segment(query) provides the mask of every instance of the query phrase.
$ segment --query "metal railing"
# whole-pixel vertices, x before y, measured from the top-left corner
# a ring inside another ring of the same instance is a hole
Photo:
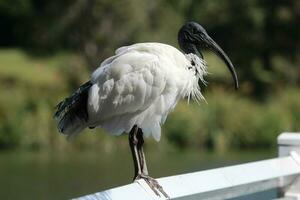
[[[280,157],[272,159],[225,167],[197,172],[161,178],[156,179],[170,197],[170,199],[183,200],[201,199],[206,200],[228,199],[257,193],[273,189],[278,189],[278,196],[283,199],[300,199],[300,133],[282,133],[277,139],[279,156]],[[143,180],[139,180],[134,183],[77,198],[79,200],[141,200],[152,200],[165,199],[162,194],[160,198],[155,194]]]

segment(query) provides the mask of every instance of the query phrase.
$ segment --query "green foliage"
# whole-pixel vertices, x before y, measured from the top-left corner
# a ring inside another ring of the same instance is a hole
[[[167,120],[167,122],[164,126],[163,134],[166,134],[168,140],[176,146],[180,148],[185,148],[189,145],[198,146],[203,145],[201,144],[205,142],[201,140],[205,139],[205,137],[197,137],[197,133],[199,132],[199,118],[197,118],[199,112],[194,104],[190,104],[190,107],[187,107],[187,102],[183,102],[176,106],[175,112],[169,117],[171,118]],[[198,138],[200,140],[198,140],[194,138]]]
[[[179,28],[185,21],[192,20],[197,21],[204,26],[217,43],[225,50],[237,69],[241,88],[234,94],[229,92],[232,87],[230,76],[223,63],[213,54],[205,52],[204,57],[208,64],[211,75],[207,78],[210,84],[204,91],[208,104],[202,103],[199,106],[193,103],[188,106],[186,102],[180,103],[163,128],[169,143],[180,148],[214,148],[221,151],[232,148],[270,147],[274,145],[276,135],[283,131],[300,131],[299,91],[300,77],[299,59],[300,25],[300,1],[294,0],[281,1],[235,0],[188,0],[184,1],[166,0],[143,1],[135,0],[113,1],[104,0],[48,1],[20,0],[0,0],[0,26],[4,27],[0,34],[0,114],[0,148],[22,147],[29,148],[52,148],[67,149],[71,146],[75,148],[88,148],[99,145],[108,151],[116,147],[114,139],[103,134],[97,134],[91,137],[87,134],[83,134],[70,145],[58,134],[52,116],[55,105],[88,78],[91,69],[97,67],[103,59],[113,54],[116,48],[138,42],[153,41],[177,45],[176,35]],[[121,139],[120,146],[127,143],[126,139]]]
[[[67,143],[62,136],[57,133],[54,120],[52,118],[54,107],[57,103],[78,85],[86,80],[88,72],[84,68],[84,64],[78,56],[62,53],[46,58],[31,58],[19,50],[0,50],[0,58],[3,62],[0,65],[1,94],[0,99],[0,148],[8,148],[21,147],[38,149],[43,148],[67,148],[71,146],[75,148],[86,148],[104,146],[107,151],[114,149],[114,139],[108,137],[100,130],[86,132],[101,132],[95,135],[83,134],[71,144]],[[182,149],[187,148],[212,148],[220,150],[225,150],[233,148],[268,148],[274,146],[277,134],[286,131],[295,131],[299,130],[300,109],[298,105],[300,97],[299,89],[285,89],[271,96],[264,102],[254,101],[246,97],[242,97],[236,93],[231,93],[222,89],[218,89],[205,93],[207,104],[203,102],[199,105],[195,103],[180,102],[163,127],[163,133],[171,144]],[[217,77],[224,73],[223,68],[213,67],[212,70]],[[206,56],[212,65],[217,65],[221,64],[208,54]],[[127,144],[126,139],[120,139],[121,144]]]
[[[0,148],[14,147],[18,145],[31,146],[47,146],[49,140],[50,132],[55,131],[53,122],[52,121],[52,110],[59,96],[66,88],[62,82],[62,78],[59,74],[58,68],[50,67],[54,64],[53,59],[61,59],[61,57],[46,59],[34,59],[27,56],[22,51],[12,49],[10,50],[0,50],[0,58],[2,62],[0,64],[0,94]],[[61,60],[60,64],[66,63],[67,58]]]
[[[300,94],[298,89],[290,89],[277,95],[272,96],[269,100],[263,103],[249,100],[249,98],[242,98],[236,94],[233,94],[219,90],[214,91],[206,95],[208,104],[203,103],[198,106],[193,104],[189,106],[184,102],[180,103],[178,107],[170,116],[165,127],[165,132],[169,140],[176,146],[183,148],[197,147],[212,148],[219,150],[228,150],[233,148],[237,149],[244,148],[267,148],[274,147],[277,135],[285,131],[296,131],[300,128],[299,124],[300,114],[297,104],[300,98]]]
[[[81,57],[74,54],[60,53],[50,57],[30,57],[22,51],[14,49],[4,50],[3,48],[0,52],[0,58],[3,62],[0,63],[0,141],[0,149],[15,148],[23,148],[36,150],[41,149],[55,149],[60,150],[75,149],[100,148],[104,151],[110,151],[114,149],[117,142],[113,138],[109,137],[100,130],[94,131],[98,133],[93,135],[82,133],[76,140],[71,143],[68,142],[63,135],[59,134],[56,128],[56,123],[53,117],[54,109],[58,102],[64,98],[73,91],[81,84],[88,79],[88,73],[86,66]],[[122,139],[119,147],[123,145],[124,141]]]
[[[280,82],[288,82],[295,87],[300,81],[299,76],[294,75],[300,73],[295,66],[298,62],[297,58],[300,52],[299,45],[294,45],[300,43],[300,30],[299,26],[300,14],[300,4],[298,0],[272,1],[246,0],[242,1],[234,0],[197,0],[177,1],[171,0],[155,0],[150,2],[135,0],[112,1],[104,0],[91,0],[61,1],[55,0],[43,2],[31,0],[0,0],[0,7],[1,27],[6,27],[0,33],[0,45],[9,46],[20,46],[37,54],[61,51],[66,49],[79,52],[84,56],[89,68],[97,67],[101,60],[112,54],[114,50],[120,46],[139,42],[152,41],[168,43],[173,45],[177,44],[176,33],[184,21],[191,20],[200,22],[227,53],[237,68],[242,89],[240,92],[262,100],[270,93],[277,89]],[[290,70],[286,70],[285,66],[273,61],[278,58],[291,64]],[[293,82],[290,80],[287,71],[294,71]]]
[[[61,149],[73,148],[78,149],[100,148],[104,151],[112,151],[118,146],[127,146],[127,138],[117,139],[108,136],[103,131],[99,130],[86,131],[71,143],[68,143],[62,135],[58,134],[52,117],[55,105],[88,78],[88,72],[84,66],[86,65],[79,56],[65,53],[60,53],[50,57],[31,57],[16,49],[2,50],[0,52],[0,84],[0,148],[16,148],[20,147],[34,149],[48,148]],[[171,145],[182,149],[189,148],[201,148],[216,149],[222,151],[234,148],[268,148],[274,146],[277,134],[286,131],[296,131],[300,129],[299,121],[300,115],[299,101],[300,97],[299,89],[284,89],[270,96],[265,102],[255,101],[250,98],[240,96],[237,92],[233,93],[215,86],[215,90],[205,92],[207,104],[203,101],[199,104],[182,101],[175,109],[163,127],[163,140],[167,139]],[[205,54],[208,60],[214,67],[210,68],[215,76],[221,78],[220,82],[224,82],[224,67],[216,67],[222,63],[210,54]],[[89,134],[94,131],[98,134]]]

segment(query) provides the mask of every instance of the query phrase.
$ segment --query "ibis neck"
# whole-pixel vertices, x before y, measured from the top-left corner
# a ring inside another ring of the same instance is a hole
[[[182,43],[184,44],[180,44],[181,49],[187,54],[188,54],[192,53],[198,56],[199,58],[203,59],[203,56],[201,52],[199,51],[198,50],[195,44],[187,43]]]

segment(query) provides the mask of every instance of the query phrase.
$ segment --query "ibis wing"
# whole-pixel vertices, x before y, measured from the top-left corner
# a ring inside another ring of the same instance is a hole
[[[115,134],[119,134],[130,129],[134,124],[138,124],[141,126],[150,115],[155,118],[155,116],[159,118],[156,119],[158,127],[162,118],[164,100],[163,102],[160,97],[166,86],[166,73],[162,64],[158,57],[148,52],[130,51],[129,51],[118,54],[102,63],[101,67],[94,72],[91,79],[93,84],[90,90],[88,103],[88,107],[90,119],[93,126],[100,126]],[[160,134],[160,126],[159,128],[159,136]]]

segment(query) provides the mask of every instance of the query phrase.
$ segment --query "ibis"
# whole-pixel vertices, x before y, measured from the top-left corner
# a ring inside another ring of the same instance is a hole
[[[180,29],[178,33],[178,41],[181,51],[169,45],[160,43],[139,43],[128,46],[121,47],[116,50],[114,55],[104,60],[100,65],[92,74],[89,80],[78,88],[75,92],[58,104],[54,116],[57,121],[57,126],[59,131],[69,137],[73,137],[86,128],[101,128],[113,135],[120,135],[127,132],[129,136],[129,142],[134,164],[134,180],[140,179],[144,179],[153,191],[158,195],[169,197],[155,179],[149,176],[144,152],[143,151],[144,137],[152,136],[158,142],[161,136],[161,125],[164,124],[168,115],[174,108],[180,99],[187,97],[198,101],[204,98],[201,92],[200,83],[205,83],[204,77],[207,73],[207,65],[201,52],[204,48],[212,51],[224,61],[230,72],[233,78],[236,90],[238,87],[238,79],[233,64],[225,53],[200,24],[193,22],[187,22]]]

